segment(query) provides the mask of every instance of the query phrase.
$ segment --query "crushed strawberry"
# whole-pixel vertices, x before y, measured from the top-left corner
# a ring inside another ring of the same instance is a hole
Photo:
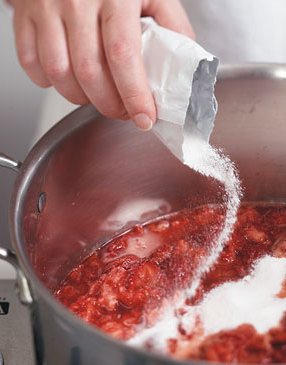
[[[280,258],[286,258],[286,239],[279,239],[274,243],[273,247],[272,252],[273,250],[273,256]]]
[[[266,239],[268,238],[266,233],[257,229],[257,228],[253,226],[249,228],[245,231],[247,238],[251,241],[252,241],[256,243],[262,243],[268,240]]]
[[[82,319],[114,337],[123,340],[129,339],[142,329],[153,325],[159,316],[161,306],[175,294],[177,290],[190,286],[197,270],[213,246],[224,221],[224,210],[218,206],[203,206],[192,210],[185,210],[154,221],[143,226],[139,225],[99,249],[73,269],[54,294],[61,302]],[[280,258],[286,258],[286,208],[282,205],[248,205],[241,206],[233,234],[216,263],[203,278],[194,297],[185,299],[188,306],[197,305],[208,291],[224,282],[238,280],[250,273],[256,260],[267,254]],[[258,334],[252,326],[246,324],[231,330],[221,331],[206,338],[191,352],[185,352],[185,357],[212,361],[256,363],[286,362],[286,313],[279,326],[270,330],[267,334]],[[180,338],[167,340],[167,352],[172,356],[176,356]],[[193,337],[181,327],[178,334],[191,343]],[[285,298],[285,281],[277,297]],[[153,346],[149,340],[144,347],[152,352]],[[183,315],[178,309],[177,316]]]

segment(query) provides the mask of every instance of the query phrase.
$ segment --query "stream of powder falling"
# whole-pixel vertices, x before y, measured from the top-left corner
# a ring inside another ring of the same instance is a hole
[[[162,311],[162,315],[158,321],[153,327],[144,329],[138,333],[128,341],[130,345],[141,346],[147,341],[151,341],[153,348],[161,351],[165,349],[168,339],[177,337],[179,323],[183,324],[183,319],[177,317],[176,312],[183,307],[186,311],[186,315],[188,309],[185,305],[186,298],[190,298],[195,294],[203,275],[207,273],[216,261],[230,237],[233,231],[241,196],[241,185],[234,165],[228,157],[223,154],[220,150],[213,147],[203,139],[200,135],[192,133],[191,135],[186,135],[183,147],[183,151],[184,163],[191,168],[205,176],[212,178],[220,182],[223,186],[225,191],[223,203],[226,209],[226,214],[224,223],[222,229],[218,235],[214,238],[209,255],[203,258],[190,287],[179,292],[173,303],[167,303]]]
[[[191,168],[207,177],[213,178],[218,181],[223,185],[225,191],[224,198],[224,203],[226,210],[226,217],[221,232],[215,238],[209,255],[207,256],[199,267],[193,280],[191,287],[185,291],[188,297],[192,297],[195,293],[200,283],[202,276],[209,271],[218,258],[233,231],[238,209],[240,204],[241,195],[242,195],[240,182],[233,162],[218,149],[213,147],[199,136],[193,135],[187,143],[184,143],[183,148],[184,163]]]

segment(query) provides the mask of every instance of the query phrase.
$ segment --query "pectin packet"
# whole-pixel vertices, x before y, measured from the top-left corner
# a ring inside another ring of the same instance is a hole
[[[173,154],[183,162],[183,145],[191,140],[192,135],[201,137],[208,142],[212,130],[217,109],[217,104],[214,94],[214,86],[216,79],[218,64],[218,59],[206,51],[194,41],[185,36],[160,26],[151,18],[142,18],[142,53],[148,79],[155,101],[157,109],[157,121],[153,129],[158,138],[170,149]]]

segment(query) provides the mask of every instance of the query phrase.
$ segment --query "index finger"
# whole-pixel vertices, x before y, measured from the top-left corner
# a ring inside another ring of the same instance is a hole
[[[107,2],[102,11],[101,18],[102,33],[105,52],[109,67],[122,100],[128,113],[138,127],[144,130],[148,130],[152,128],[156,118],[156,109],[153,97],[149,87],[141,52],[141,26],[140,21],[141,9],[140,2],[131,0],[116,0]]]
[[[143,12],[145,16],[150,16],[154,17],[158,24],[169,29],[187,36],[194,40],[195,40],[195,34],[191,24],[185,11],[179,0],[152,0],[145,3],[143,8]]]

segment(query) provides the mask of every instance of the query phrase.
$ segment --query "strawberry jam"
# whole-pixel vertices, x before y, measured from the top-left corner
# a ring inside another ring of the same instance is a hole
[[[205,206],[194,209],[182,211],[156,220],[141,226],[136,226],[128,232],[115,238],[90,256],[72,270],[54,294],[60,302],[85,321],[118,339],[129,340],[145,328],[151,327],[157,322],[161,306],[174,296],[176,292],[190,286],[198,267],[208,255],[217,236],[221,230],[225,215],[223,209],[217,206]],[[236,225],[231,238],[225,246],[216,263],[202,279],[195,296],[191,298],[186,298],[186,306],[198,305],[207,293],[224,283],[238,281],[251,273],[256,261],[267,255],[279,258],[286,258],[286,205],[262,204],[253,205],[247,204],[239,209]],[[258,333],[252,325],[245,323],[235,328],[223,330],[201,338],[195,347],[188,350],[179,351],[181,339],[186,343],[192,340],[194,333],[190,334],[181,329],[179,338],[169,338],[166,352],[171,356],[187,359],[191,358],[227,362],[261,363],[286,362],[286,314],[277,325],[265,333]],[[286,280],[276,297],[286,298]],[[152,350],[152,344],[146,342],[143,346]],[[203,325],[198,323],[197,330]]]

